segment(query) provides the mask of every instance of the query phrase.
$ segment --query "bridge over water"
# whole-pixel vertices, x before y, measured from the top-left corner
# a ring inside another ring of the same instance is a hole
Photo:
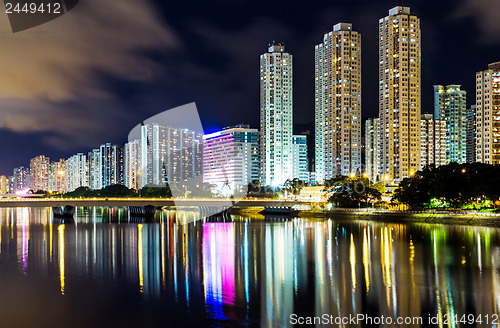
[[[201,206],[212,207],[227,206],[230,200],[226,199],[167,199],[153,198],[149,199],[145,198],[103,198],[81,199],[67,199],[63,198],[51,199],[39,199],[23,198],[11,199],[0,199],[0,208],[15,207],[58,207],[68,205],[79,207],[115,207],[142,206],[151,205],[160,207],[165,206],[188,207],[197,207]],[[245,199],[234,203],[234,206],[243,207],[290,207],[300,205],[313,205],[314,202],[310,202],[290,200],[258,199]]]

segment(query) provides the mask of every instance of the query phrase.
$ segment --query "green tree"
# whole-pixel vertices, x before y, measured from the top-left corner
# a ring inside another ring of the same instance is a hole
[[[333,192],[333,194],[328,201],[338,207],[350,208],[363,207],[368,206],[368,202],[370,199],[377,200],[381,199],[382,194],[378,189],[373,187],[369,180],[365,178],[343,176],[339,176],[325,182],[325,190]]]
[[[298,178],[293,178],[295,179],[287,179],[284,184],[282,190],[286,191],[294,195],[299,195],[301,190],[306,185],[303,181]]]

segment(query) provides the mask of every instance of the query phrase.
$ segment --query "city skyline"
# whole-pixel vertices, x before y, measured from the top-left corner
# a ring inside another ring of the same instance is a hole
[[[141,30],[131,35],[134,46],[144,34],[153,32],[158,36],[155,43],[146,39],[147,47],[156,55],[134,58],[137,67],[144,67],[140,78],[127,70],[131,65],[115,74],[105,69],[98,77],[90,79],[83,85],[74,80],[67,84],[71,89],[60,89],[61,84],[38,83],[38,88],[51,88],[48,100],[24,91],[15,83],[2,91],[3,107],[0,117],[0,174],[9,175],[11,170],[39,154],[45,154],[51,158],[66,158],[80,150],[94,148],[105,141],[115,144],[123,144],[125,134],[133,124],[150,115],[183,103],[196,101],[207,133],[240,122],[258,127],[258,88],[255,84],[259,76],[255,69],[262,46],[274,40],[284,41],[288,50],[294,55],[295,90],[294,107],[294,123],[313,123],[311,112],[314,104],[314,54],[312,49],[324,32],[340,21],[352,23],[363,36],[363,118],[376,117],[377,81],[377,40],[376,21],[398,3],[359,1],[351,4],[318,2],[312,3],[296,2],[289,5],[289,15],[280,14],[276,9],[280,3],[271,3],[265,8],[249,3],[248,11],[227,19],[220,19],[236,5],[223,1],[216,12],[207,4],[192,7],[187,4],[137,4],[138,18],[153,17],[147,31]],[[497,60],[500,43],[495,33],[499,30],[499,23],[490,16],[497,4],[482,4],[463,0],[458,2],[444,1],[438,3],[412,2],[407,3],[421,20],[423,40],[422,85],[422,113],[432,113],[432,85],[457,83],[470,93],[475,88],[474,74]],[[66,20],[56,20],[42,27],[36,37],[46,42],[51,30],[65,30]],[[20,42],[13,35],[5,39],[5,63],[15,67],[16,58],[7,51]],[[84,96],[74,90],[95,90],[96,86],[109,97]],[[69,53],[93,54],[73,43]],[[84,72],[101,66],[104,58],[97,63],[84,65]],[[74,9],[74,15],[88,14],[84,5]],[[87,15],[88,19],[103,24],[101,16]],[[111,43],[113,55],[123,43]],[[76,67],[70,65],[61,70],[77,73]],[[23,82],[25,86],[36,81],[28,75]],[[138,22],[119,22],[129,28]],[[51,72],[44,71],[37,75],[39,80]],[[65,82],[64,77],[55,75],[56,80]],[[186,28],[186,21],[198,23]],[[469,96],[467,108],[474,102]],[[292,18],[300,14],[301,21]],[[159,76],[154,77],[153,71],[160,72]],[[31,39],[30,31],[25,37]]]

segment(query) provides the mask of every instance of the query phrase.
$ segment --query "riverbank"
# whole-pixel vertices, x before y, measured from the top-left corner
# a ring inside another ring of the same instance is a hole
[[[335,209],[322,211],[318,210],[304,210],[299,212],[296,216],[302,218],[315,219],[359,220],[392,223],[421,223],[478,226],[487,226],[500,227],[500,214],[496,213],[467,213],[461,212],[457,213],[451,212],[411,212],[397,211],[379,210]],[[263,219],[265,216],[258,213],[263,209],[258,207],[249,208],[235,207],[231,210],[231,214],[242,215],[260,215]]]
[[[302,218],[306,218],[345,219],[351,219],[391,223],[422,223],[460,225],[477,226],[487,226],[500,227],[500,214],[484,213],[435,213],[429,212],[415,213],[407,212],[385,211],[381,210],[377,211],[340,210],[322,211],[302,211],[297,215]]]

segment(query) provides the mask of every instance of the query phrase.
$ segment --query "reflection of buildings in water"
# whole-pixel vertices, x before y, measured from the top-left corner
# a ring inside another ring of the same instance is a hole
[[[289,323],[289,319],[294,310],[294,282],[295,278],[294,273],[296,264],[295,259],[298,257],[294,253],[294,232],[293,221],[279,224],[266,224],[265,229],[263,254],[262,258],[265,262],[261,276],[261,326],[266,327],[281,327],[285,326]]]
[[[62,224],[58,226],[58,231],[59,255],[59,269],[60,287],[60,291],[63,296],[65,293],[65,238],[64,234],[65,230],[65,226],[66,225]]]
[[[211,314],[211,316],[217,319],[227,319],[222,306],[226,304],[230,305],[234,304],[235,292],[235,244],[234,223],[203,223],[203,279],[207,309]]]

